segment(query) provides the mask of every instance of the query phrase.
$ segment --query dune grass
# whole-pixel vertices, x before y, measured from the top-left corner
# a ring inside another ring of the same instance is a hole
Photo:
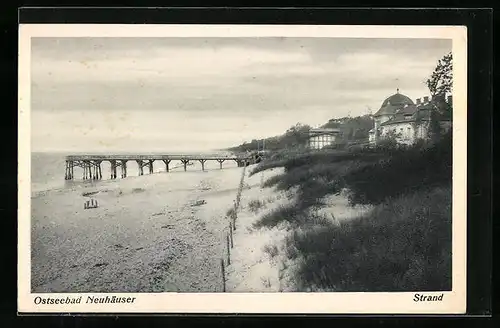
[[[438,188],[430,192],[422,191],[392,200],[378,206],[372,211],[361,217],[338,224],[326,224],[318,229],[295,230],[286,240],[287,257],[299,260],[301,264],[297,273],[298,290],[306,286],[314,286],[319,290],[330,290],[355,292],[366,291],[426,291],[451,290],[451,188]]]
[[[248,204],[248,207],[251,212],[255,213],[262,209],[265,205],[265,202],[258,199],[253,199],[255,200],[251,200]]]

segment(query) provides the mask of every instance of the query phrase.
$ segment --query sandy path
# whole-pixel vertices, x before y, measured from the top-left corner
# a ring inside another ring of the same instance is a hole
[[[221,287],[219,260],[221,252],[220,232],[226,223],[225,214],[235,196],[242,168],[235,167],[218,170],[218,163],[212,163],[207,172],[200,172],[198,167],[189,167],[188,172],[161,173],[112,181],[104,181],[95,186],[75,187],[70,190],[48,192],[32,197],[32,292],[156,292],[169,291],[192,292],[209,292],[220,291]],[[101,206],[96,209],[83,210],[83,204],[86,199],[81,193],[100,191],[92,196]],[[195,201],[205,199],[205,205],[191,206]]]
[[[234,246],[231,250],[231,264],[227,270],[227,291],[232,292],[292,292],[297,290],[294,272],[299,264],[299,260],[289,260],[285,254],[285,238],[293,230],[289,224],[282,223],[272,228],[253,228],[253,224],[265,214],[274,211],[280,206],[292,204],[295,202],[296,193],[293,189],[286,192],[278,191],[274,188],[261,188],[259,184],[274,175],[284,172],[282,168],[261,172],[245,180],[248,187],[242,191],[241,208],[238,214],[237,224],[238,228],[234,234]],[[367,206],[350,207],[346,195],[329,195],[323,199],[325,205],[318,209],[310,211],[318,215],[330,218],[335,222],[352,219],[371,208]],[[250,208],[249,203],[256,200],[263,202],[263,206],[255,211]]]
[[[231,250],[231,264],[227,269],[227,279],[226,283],[228,292],[280,292],[279,261],[278,256],[273,256],[272,248],[280,243],[288,233],[283,225],[271,229],[267,228],[254,229],[252,225],[264,214],[292,201],[286,197],[284,193],[278,192],[273,188],[262,188],[261,183],[274,175],[282,173],[282,168],[262,172],[245,179],[245,187],[242,192],[240,208],[237,221],[237,229],[234,233],[234,246]],[[256,200],[263,202],[263,207],[255,211],[249,208],[249,203]]]

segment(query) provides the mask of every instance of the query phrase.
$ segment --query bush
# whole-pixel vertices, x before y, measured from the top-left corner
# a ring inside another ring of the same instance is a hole
[[[395,197],[399,195],[451,184],[452,175],[452,152],[450,140],[445,140],[434,146],[425,148],[421,145],[416,145],[407,149],[395,151],[391,156],[372,164],[361,167],[356,170],[351,170],[343,177],[346,186],[350,191],[349,201],[353,204],[379,204],[389,197]]]
[[[254,213],[260,210],[265,204],[264,202],[257,199],[253,199],[255,200],[251,200],[248,204],[248,206],[251,212],[255,212]]]
[[[231,218],[236,214],[235,209],[236,208],[232,207],[228,209],[226,213],[226,216],[230,218]]]
[[[269,178],[263,183],[263,187],[266,188],[274,187],[280,183],[284,177],[284,175],[276,175]]]
[[[257,221],[253,225],[254,228],[261,228],[263,227],[272,228],[277,226],[281,223],[288,223],[292,228],[320,226],[325,226],[332,223],[330,219],[323,217],[314,215],[310,215],[300,208],[294,205],[281,205],[279,208],[264,215]]]
[[[293,205],[282,205],[275,210],[264,215],[257,221],[253,225],[254,228],[260,228],[265,227],[272,228],[276,226],[282,222],[287,222],[292,223],[297,221],[298,217],[305,214],[300,211]]]

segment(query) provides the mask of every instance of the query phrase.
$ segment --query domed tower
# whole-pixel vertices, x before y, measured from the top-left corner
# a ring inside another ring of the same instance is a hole
[[[384,100],[379,110],[373,115],[374,119],[374,130],[377,131],[382,123],[386,122],[396,114],[396,112],[405,107],[405,105],[414,105],[414,102],[408,97],[400,93],[398,88],[397,92]]]

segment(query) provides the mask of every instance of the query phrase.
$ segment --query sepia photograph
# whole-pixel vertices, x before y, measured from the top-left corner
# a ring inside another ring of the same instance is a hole
[[[465,60],[465,32],[459,28],[442,28],[432,35],[410,27],[365,27],[349,33],[330,25],[334,33],[291,33],[253,33],[221,33],[222,29],[198,29],[199,33],[156,33],[128,33],[86,33],[55,25],[45,34],[32,28],[24,37],[24,83],[20,116],[28,130],[23,130],[26,165],[24,178],[25,216],[20,232],[20,261],[20,282],[25,286],[26,308],[63,309],[67,307],[134,306],[149,294],[168,295],[170,307],[176,295],[183,295],[181,303],[217,294],[214,300],[222,309],[221,297],[238,294],[238,305],[245,299],[258,303],[256,296],[295,297],[311,295],[334,295],[337,307],[353,305],[364,297],[374,297],[367,309],[375,309],[377,293],[397,294],[417,311],[460,311],[465,301],[465,189],[465,171],[464,156],[456,154],[458,142],[466,141]],[[386,296],[384,309],[399,308]]]

